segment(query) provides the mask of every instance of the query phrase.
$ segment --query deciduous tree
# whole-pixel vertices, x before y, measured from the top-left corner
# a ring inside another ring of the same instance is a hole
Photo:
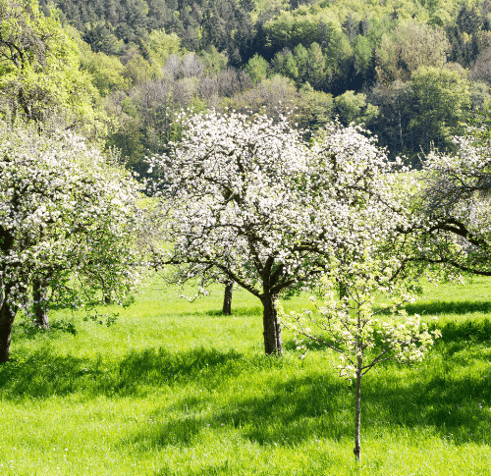
[[[322,303],[317,308],[317,312],[307,309],[300,313],[287,314],[280,308],[281,320],[301,338],[299,348],[306,351],[311,343],[323,345],[339,355],[340,361],[338,367],[340,376],[350,381],[355,380],[355,412],[354,453],[358,463],[361,459],[361,394],[363,377],[379,363],[391,360],[407,364],[420,361],[432,345],[435,338],[439,337],[439,331],[429,331],[426,323],[422,322],[419,315],[409,316],[400,306],[412,298],[408,291],[412,283],[392,279],[401,267],[402,263],[396,255],[372,258],[374,240],[371,236],[366,242],[367,248],[362,256],[358,255],[354,260],[345,260],[332,263],[330,275],[323,282],[325,293]],[[375,299],[385,297],[386,303],[382,308],[375,306]],[[342,299],[337,299],[334,291],[341,285],[344,291]],[[385,236],[381,235],[380,240],[385,240]]]
[[[4,92],[0,105],[0,110],[4,115],[12,113],[37,122],[52,120],[62,126],[83,129],[83,126],[96,126],[102,115],[97,103],[98,99],[97,91],[91,83],[90,76],[85,72],[80,70],[79,52],[75,42],[62,27],[55,10],[50,10],[50,16],[46,17],[40,12],[36,0],[0,0],[0,87]]]
[[[491,173],[491,146],[487,137],[468,137],[454,138],[456,150],[453,154],[432,151],[425,160],[423,171],[425,183],[424,191],[420,196],[419,210],[429,223],[429,232],[421,236],[419,259],[432,263],[442,265],[448,269],[454,269],[471,274],[491,276],[491,215],[490,211]]]
[[[35,131],[16,128],[12,130],[2,124],[0,140],[0,293],[3,302],[0,308],[0,363],[9,360],[12,327],[18,311],[32,309],[32,305],[39,310],[45,305],[46,296],[36,291],[49,288],[59,291],[62,287],[71,288],[70,301],[84,302],[83,290],[90,290],[104,282],[105,291],[111,293],[114,299],[121,300],[138,278],[134,248],[140,215],[136,202],[138,189],[135,183],[122,172],[109,169],[99,151],[86,145],[81,138],[65,134],[49,136],[36,135]],[[31,302],[29,290],[34,284],[35,303]],[[77,283],[72,289],[70,283]]]
[[[155,266],[171,264],[181,267],[181,273],[188,278],[213,271],[222,279],[233,281],[257,297],[263,305],[264,346],[266,354],[282,354],[281,329],[277,318],[276,301],[280,293],[294,286],[306,286],[329,269],[334,255],[359,252],[373,232],[374,223],[388,232],[403,226],[404,214],[398,211],[391,186],[394,176],[388,173],[393,167],[373,142],[353,128],[332,128],[320,134],[309,146],[283,116],[276,122],[263,116],[252,117],[235,113],[225,115],[212,112],[195,116],[187,121],[182,142],[174,147],[169,155],[151,159],[152,167],[158,168],[163,177],[157,184],[162,193],[161,208],[163,237],[172,247],[155,251]]]

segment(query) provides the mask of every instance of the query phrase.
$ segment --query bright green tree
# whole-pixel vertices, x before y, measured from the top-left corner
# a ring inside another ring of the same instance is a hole
[[[307,80],[314,86],[320,88],[325,81],[326,73],[326,61],[321,48],[318,43],[315,42],[310,45],[308,52],[307,67],[306,76]]]
[[[210,75],[219,73],[226,68],[228,64],[228,60],[227,55],[223,52],[219,52],[214,45],[210,45],[206,50],[201,53],[201,57],[204,62],[205,66],[206,74]]]
[[[80,69],[79,49],[76,43],[63,28],[55,9],[49,10],[50,16],[44,16],[40,11],[36,0],[0,0],[0,88],[3,92],[0,99],[0,113],[3,117],[18,116],[40,123],[55,122],[57,126],[83,129],[95,129],[103,116],[98,106],[99,102],[98,92],[92,84],[90,75]]]
[[[411,122],[410,127],[418,129],[421,140],[421,144],[427,151],[432,141],[438,148],[447,147],[451,144],[451,136],[463,133],[470,106],[470,95],[468,82],[459,71],[446,68],[442,69],[434,67],[422,67],[412,75],[412,87],[417,111]]]
[[[255,84],[259,83],[264,80],[267,76],[269,65],[267,61],[262,57],[258,54],[255,54],[249,61],[245,69],[249,76],[253,82]]]
[[[361,35],[357,35],[352,45],[352,48],[355,59],[355,67],[358,73],[362,74],[364,77],[368,72],[372,62],[373,54],[373,50],[367,37]]]
[[[130,87],[131,81],[123,75],[125,68],[119,59],[114,56],[109,56],[101,52],[95,53],[89,50],[83,53],[81,60],[81,65],[83,69],[91,74],[93,79],[93,83],[96,87],[102,96],[106,96],[114,90],[123,90]]]
[[[349,90],[343,94],[335,98],[334,101],[336,107],[336,111],[339,116],[340,121],[344,124],[347,125],[353,122],[359,124],[361,123],[368,124],[379,114],[378,107],[366,102],[366,95],[362,93],[357,94],[353,91]]]
[[[159,30],[154,30],[148,35],[147,45],[149,52],[150,59],[159,66],[163,66],[168,57],[173,54],[182,54],[181,41],[176,33],[167,34],[163,28]]]
[[[306,122],[309,128],[315,130],[323,126],[327,123],[332,121],[334,113],[334,104],[333,97],[330,93],[326,93],[321,91],[316,91],[308,82],[301,86],[300,92],[307,102],[307,106],[300,111],[299,114],[304,113],[307,117],[301,122]]]

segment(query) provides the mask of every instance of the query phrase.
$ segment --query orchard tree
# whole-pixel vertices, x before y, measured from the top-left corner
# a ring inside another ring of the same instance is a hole
[[[138,280],[138,272],[135,245],[141,214],[137,206],[138,186],[123,171],[110,169],[99,151],[86,145],[83,140],[69,134],[37,135],[33,129],[9,128],[2,126],[0,138],[0,276],[2,303],[0,310],[0,362],[9,361],[12,326],[19,310],[30,312],[45,308],[48,297],[45,291],[49,289],[59,297],[63,289],[71,292],[63,294],[73,302],[83,303],[87,291],[92,298],[94,288],[100,289],[102,282],[106,293],[110,293],[113,299],[120,301]],[[29,298],[34,287],[34,302]]]
[[[426,323],[422,322],[419,315],[409,316],[400,306],[411,299],[412,279],[393,279],[404,266],[404,262],[393,253],[387,255],[374,253],[372,236],[366,241],[367,246],[363,255],[353,260],[345,260],[332,263],[330,274],[325,276],[322,282],[325,292],[322,303],[317,308],[317,312],[307,309],[299,313],[293,312],[287,314],[280,308],[280,318],[300,339],[298,348],[306,352],[310,344],[321,344],[339,355],[340,362],[337,366],[340,376],[356,383],[355,398],[355,412],[354,453],[357,461],[361,460],[361,386],[363,377],[379,363],[391,360],[407,364],[420,361],[432,345],[433,339],[441,335],[437,330],[429,331]],[[341,284],[344,290],[344,296],[339,300],[334,292]],[[375,299],[385,298],[386,306],[380,307],[375,305]],[[405,274],[404,278],[414,277],[413,273]],[[379,240],[385,240],[385,236],[379,235]],[[378,257],[372,258],[372,254]]]
[[[388,237],[397,227],[404,228],[406,215],[396,199],[392,183],[396,178],[394,167],[374,143],[356,128],[345,128],[335,125],[319,134],[311,144],[307,144],[282,115],[276,123],[264,116],[250,116],[234,113],[226,115],[211,112],[186,119],[182,142],[174,145],[169,155],[151,158],[151,167],[159,170],[161,178],[157,183],[161,197],[160,206],[164,241],[170,245],[154,251],[155,266],[176,265],[186,279],[214,271],[222,282],[233,281],[257,297],[263,305],[264,346],[266,354],[282,354],[281,328],[277,316],[276,302],[280,293],[293,287],[308,286],[330,268],[334,256],[359,253],[367,238],[373,235],[373,226],[383,229]]]
[[[456,153],[450,154],[433,151],[427,156],[423,166],[424,188],[419,197],[419,213],[428,221],[428,233],[422,235],[418,258],[434,264],[442,264],[448,269],[453,269],[476,275],[491,276],[491,221],[490,204],[491,182],[491,143],[486,135],[477,133],[477,137],[472,135],[454,138]]]

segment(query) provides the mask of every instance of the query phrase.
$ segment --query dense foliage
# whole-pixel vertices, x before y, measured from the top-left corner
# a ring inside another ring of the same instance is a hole
[[[386,155],[356,129],[335,126],[317,135],[311,144],[306,143],[283,116],[276,124],[265,116],[252,117],[236,113],[225,115],[210,113],[198,115],[185,122],[182,141],[174,146],[169,154],[151,159],[150,163],[160,171],[162,178],[157,182],[161,196],[160,213],[164,242],[172,245],[156,251],[156,265],[173,264],[183,268],[183,278],[214,274],[226,281],[233,281],[256,296],[263,305],[265,350],[267,354],[282,352],[281,330],[277,320],[275,302],[280,293],[294,287],[311,285],[338,260],[356,264],[366,254],[394,256],[402,251],[407,237],[399,231],[410,226],[404,204],[399,198],[402,194],[402,186],[394,187],[397,168],[388,162]],[[382,272],[390,277],[398,271],[387,263]]]
[[[98,150],[85,144],[83,139],[69,134],[39,135],[34,131],[20,128],[10,129],[2,124],[0,139],[0,361],[5,363],[9,358],[12,325],[18,311],[42,307],[53,297],[59,303],[76,305],[93,298],[92,290],[101,289],[105,295],[120,301],[138,280],[139,272],[135,255],[135,244],[138,234],[140,215],[136,202],[138,188],[133,180],[122,172],[109,168]]]
[[[168,142],[179,137],[173,115],[184,107],[194,113],[213,108],[223,111],[229,108],[266,112],[273,117],[287,106],[297,108],[299,125],[315,130],[338,117],[345,126],[352,122],[365,125],[378,136],[380,145],[387,146],[390,158],[404,153],[416,164],[421,152],[428,153],[432,144],[445,151],[455,150],[450,137],[463,132],[465,126],[489,97],[491,45],[490,2],[388,2],[382,4],[358,0],[349,2],[232,0],[204,1],[124,0],[97,1],[59,0],[55,5],[41,0],[39,9],[35,0],[2,0],[0,51],[1,55],[0,80],[7,94],[0,98],[0,111],[4,118],[19,114],[32,120],[57,123],[103,139],[107,147],[115,146],[121,150],[129,166],[143,174],[145,154],[168,152]]]
[[[0,0],[0,106],[0,113],[4,119],[13,120],[19,117],[52,127],[76,128],[89,135],[94,135],[94,129],[100,128],[105,115],[99,102],[97,90],[92,83],[90,76],[80,69],[79,51],[76,43],[62,27],[54,10],[49,11],[50,15],[46,17],[39,10],[36,3],[23,0],[18,1]]]

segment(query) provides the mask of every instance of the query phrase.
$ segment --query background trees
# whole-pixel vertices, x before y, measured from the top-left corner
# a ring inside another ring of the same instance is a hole
[[[56,122],[66,127],[85,129],[87,133],[92,133],[102,117],[102,112],[99,106],[97,91],[92,84],[89,76],[79,68],[80,64],[77,45],[61,27],[55,10],[50,10],[48,18],[38,10],[37,3],[26,0],[1,0],[0,5],[0,87],[3,92],[0,98],[0,110],[4,118],[19,116],[41,123]]]
[[[130,168],[144,172],[144,154],[162,152],[167,143],[154,139],[154,126],[145,114],[127,114],[129,110],[139,111],[139,92],[145,84],[161,81],[175,66],[192,52],[205,69],[191,74],[181,69],[172,81],[194,78],[185,85],[185,94],[173,95],[172,108],[189,107],[194,110],[232,107],[247,108],[259,113],[264,104],[258,85],[278,75],[291,80],[288,95],[299,109],[299,124],[316,130],[338,114],[365,125],[378,135],[380,144],[388,147],[391,158],[404,153],[414,164],[419,164],[418,154],[429,152],[431,142],[446,150],[452,150],[450,136],[461,133],[461,123],[474,115],[489,96],[486,50],[491,43],[490,9],[486,1],[469,7],[461,0],[445,3],[407,1],[402,4],[333,1],[279,2],[223,0],[219,2],[163,0],[105,1],[57,0],[58,14],[42,0],[41,7],[30,21],[41,24],[59,16],[56,27],[65,38],[75,38],[79,52],[74,50],[75,70],[82,64],[84,85],[76,94],[86,98],[85,107],[98,121],[91,131],[111,146],[119,144]],[[440,98],[446,96],[443,76],[448,73],[435,73],[443,67],[459,74],[462,79],[455,84],[463,94],[456,98],[456,109],[442,111],[434,101],[425,101],[422,91],[430,85],[420,74],[424,68],[437,68],[429,74]],[[358,101],[365,95],[367,105],[344,111],[351,90]],[[84,112],[69,105],[70,116],[84,117]],[[54,94],[39,95],[39,105]],[[378,107],[379,115],[366,114],[373,106]],[[325,107],[331,96],[338,108]],[[45,116],[61,108],[45,109]],[[121,138],[131,130],[132,140]],[[311,100],[315,97],[321,100],[321,107]],[[5,105],[15,96],[3,97]],[[275,88],[285,80],[274,80]],[[35,4],[30,0],[22,0],[25,5]],[[160,109],[157,103],[150,106],[152,110]]]
[[[468,83],[458,71],[446,69],[438,69],[431,67],[419,69],[413,76],[412,87],[414,97],[416,113],[409,127],[417,127],[417,137],[425,150],[429,150],[430,142],[434,142],[435,146],[443,149],[448,145],[451,136],[463,132],[468,114],[470,103],[470,97]]]

